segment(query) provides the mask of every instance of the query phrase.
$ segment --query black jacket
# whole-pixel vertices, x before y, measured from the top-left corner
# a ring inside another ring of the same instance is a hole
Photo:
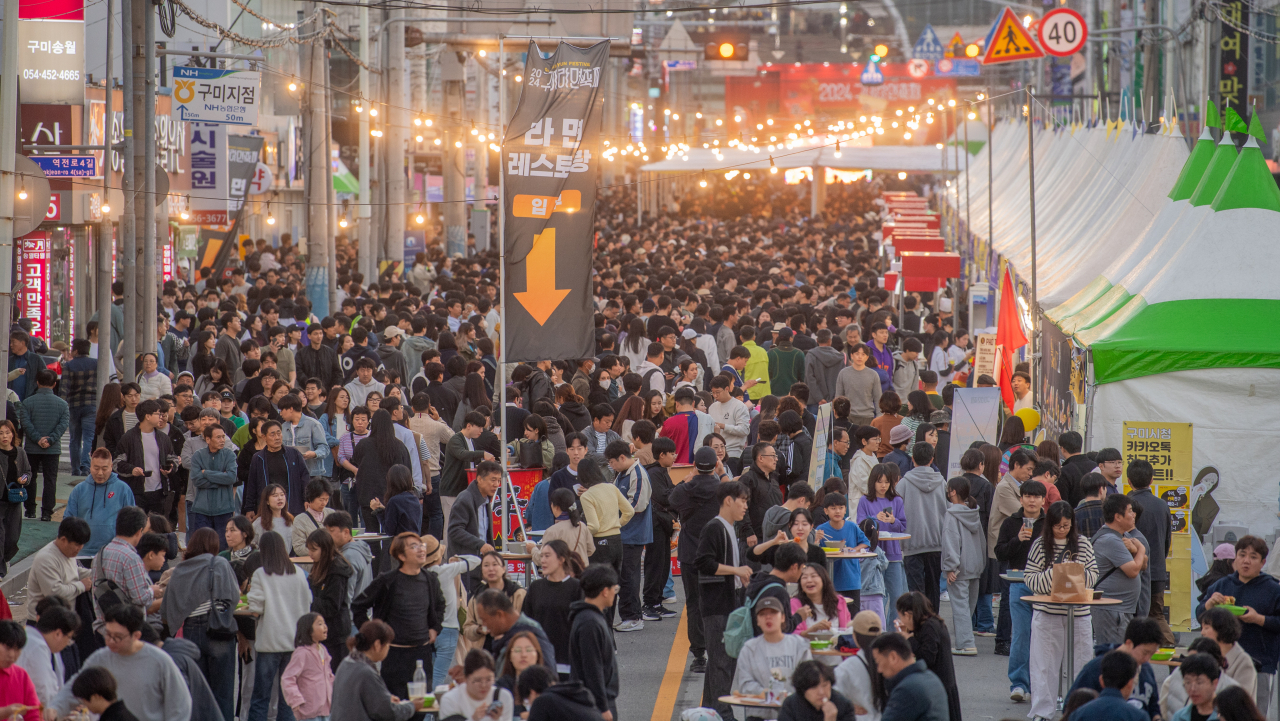
[[[935,616],[918,625],[909,641],[916,658],[938,677],[946,691],[951,721],[961,721],[961,706],[952,657],[952,648],[949,631],[943,621]]]
[[[391,610],[397,596],[397,583],[401,577],[408,579],[408,575],[397,569],[385,572],[375,578],[366,589],[351,602],[350,612],[357,626],[368,619],[368,615],[371,610],[373,618],[387,620],[391,617]],[[418,575],[425,578],[431,601],[425,621],[428,629],[435,630],[438,634],[442,627],[445,606],[445,601],[439,581],[435,574],[424,568]]]
[[[825,717],[821,709],[817,709],[800,694],[793,693],[784,700],[778,712],[778,721],[823,721]],[[837,709],[836,721],[855,721],[855,710],[853,704],[843,695],[833,689],[830,699]]]
[[[295,354],[295,365],[298,381],[303,382],[310,378],[319,378],[326,389],[344,384],[343,375],[337,353],[333,348],[322,343],[318,348],[313,346],[299,346]]]
[[[583,404],[575,401],[570,401],[561,405],[559,410],[568,420],[573,430],[577,432],[581,432],[591,427],[591,414]]]
[[[1045,516],[1043,512],[1033,525],[1033,532],[1031,540],[1023,541],[1018,538],[1018,534],[1022,528],[1024,516],[1023,510],[1019,509],[1002,523],[997,539],[995,550],[996,558],[1003,562],[1002,568],[1021,570],[1025,568],[1031,544],[1040,538]]]
[[[312,597],[311,611],[319,614],[325,619],[326,624],[338,629],[350,629],[352,622],[351,607],[348,594],[348,585],[354,569],[339,552],[335,557],[324,580],[317,583],[313,578],[309,580]]]
[[[467,471],[469,464],[482,462],[484,451],[480,448],[478,438],[473,443],[477,449],[473,451],[468,448],[465,437],[460,433],[454,433],[445,444],[444,454],[441,464],[441,476],[439,492],[443,496],[459,496],[469,484]]]
[[[601,713],[595,707],[594,695],[579,681],[572,680],[568,682],[547,687],[529,707],[528,721],[602,721]]]
[[[571,630],[569,642],[570,656],[568,661],[571,668],[570,679],[581,683],[592,695],[596,711],[602,714],[607,711],[614,711],[616,717],[616,701],[619,691],[619,677],[616,662],[616,649],[611,628],[603,613],[595,606],[585,601],[577,601],[570,605]]]
[[[452,420],[456,413],[460,400],[459,394],[441,383],[429,383],[425,391],[431,400],[432,405],[436,408],[442,419]]]
[[[678,516],[681,522],[681,529],[678,542],[678,559],[682,567],[692,568],[698,553],[700,536],[704,528],[719,512],[719,505],[715,503],[715,496],[720,480],[712,476],[698,474],[675,486],[668,497],[668,505]]]
[[[1086,455],[1082,453],[1068,458],[1063,462],[1060,476],[1056,484],[1063,500],[1068,501],[1074,509],[1085,496],[1079,488],[1079,484],[1084,475],[1097,469],[1097,464]]]
[[[540,369],[535,367],[530,375],[523,383],[518,385],[522,393],[523,401],[523,407],[531,411],[535,403],[540,400],[554,401],[554,388],[547,374]]]
[[[777,482],[770,474],[766,474],[756,466],[752,464],[737,480],[749,489],[750,495],[748,509],[748,518],[752,533],[762,542],[767,540],[763,533],[763,521],[766,511],[771,507],[782,503],[782,494]]]
[[[114,453],[114,469],[117,475],[129,485],[136,499],[141,499],[147,477],[131,475],[135,468],[143,468],[145,461],[145,455],[140,424],[123,435]],[[175,461],[171,462],[170,457],[177,456],[167,434],[157,429],[154,434],[158,450],[158,455],[162,466],[172,464],[175,469],[179,464]],[[159,490],[169,493],[172,488],[169,477],[161,472],[160,477],[161,485]]]
[[[674,487],[671,481],[668,470],[657,463],[644,467],[650,478],[652,517],[655,531],[661,531],[668,539],[674,530],[673,524],[675,516],[670,506],[670,495]]]
[[[983,475],[963,472],[962,476],[968,480],[970,485],[970,497],[977,502],[980,515],[981,527],[985,529],[989,528],[990,512],[994,497],[994,486]]]
[[[808,432],[802,432],[791,438],[791,456],[790,461],[787,465],[786,478],[781,480],[787,485],[796,482],[807,482],[812,451],[812,438]]]
[[[737,577],[733,575],[715,575],[720,564],[734,566],[733,547],[738,546],[739,565],[746,567],[747,553],[736,533],[730,533],[721,521],[713,519],[706,525],[700,536],[697,553],[694,563],[699,576],[700,610],[704,618],[711,616],[727,616],[741,604],[741,595],[737,586]]]
[[[114,459],[120,442],[125,433],[124,429],[123,412],[124,409],[118,409],[110,415],[101,434],[103,444],[111,453]]]

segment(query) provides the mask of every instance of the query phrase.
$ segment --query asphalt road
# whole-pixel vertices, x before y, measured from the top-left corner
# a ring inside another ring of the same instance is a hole
[[[683,630],[674,654],[679,617],[673,617],[660,622],[647,622],[644,631],[616,634],[621,674],[621,686],[618,706],[620,721],[642,721],[647,715],[650,721],[678,721],[681,710],[701,705],[702,675],[689,673],[687,646],[683,639]],[[965,720],[1025,720],[1030,709],[1029,702],[1014,703],[1008,697],[1007,657],[994,655],[994,637],[977,637],[978,656],[972,657],[953,656]],[[950,628],[950,606],[945,601],[942,605],[942,617]],[[1163,681],[1167,670],[1156,666],[1157,681]],[[676,587],[677,596],[683,598],[678,581]]]

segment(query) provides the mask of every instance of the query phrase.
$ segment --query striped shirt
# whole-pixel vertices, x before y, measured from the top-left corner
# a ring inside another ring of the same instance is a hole
[[[1053,586],[1052,567],[1055,563],[1068,562],[1078,562],[1084,566],[1086,585],[1092,590],[1098,583],[1098,570],[1091,542],[1081,535],[1077,540],[1077,552],[1074,557],[1069,557],[1066,551],[1066,541],[1055,540],[1055,552],[1053,562],[1046,567],[1043,542],[1041,538],[1037,538],[1033,541],[1024,571],[1024,583],[1032,593],[1040,595],[1050,595]],[[1034,610],[1056,616],[1066,616],[1066,609],[1060,606],[1050,606],[1043,604],[1033,604]],[[1075,618],[1089,616],[1090,612],[1087,606],[1075,607]]]

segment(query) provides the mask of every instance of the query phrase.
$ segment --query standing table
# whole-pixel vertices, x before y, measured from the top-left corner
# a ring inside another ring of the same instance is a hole
[[[858,559],[877,558],[877,553],[866,551],[860,551],[856,552],[848,550],[843,550],[838,552],[826,552],[826,565],[829,576],[833,573],[832,561],[846,559]]]
[[[1074,610],[1080,606],[1109,606],[1121,603],[1120,599],[1103,598],[1091,600],[1086,602],[1066,602],[1055,600],[1050,595],[1031,595],[1021,597],[1024,602],[1035,604],[1041,604],[1065,608],[1069,619],[1066,649],[1066,667],[1074,680],[1074,643],[1075,639]],[[1059,692],[1058,705],[1059,711],[1064,707],[1065,695],[1063,691],[1062,677],[1060,673],[1059,678]]]

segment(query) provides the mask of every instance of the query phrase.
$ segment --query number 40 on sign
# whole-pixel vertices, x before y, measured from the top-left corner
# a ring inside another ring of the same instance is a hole
[[[1074,55],[1082,49],[1087,39],[1087,26],[1082,16],[1077,12],[1068,8],[1058,8],[1046,14],[1037,27],[1037,36],[1041,46],[1048,54],[1061,57]]]

